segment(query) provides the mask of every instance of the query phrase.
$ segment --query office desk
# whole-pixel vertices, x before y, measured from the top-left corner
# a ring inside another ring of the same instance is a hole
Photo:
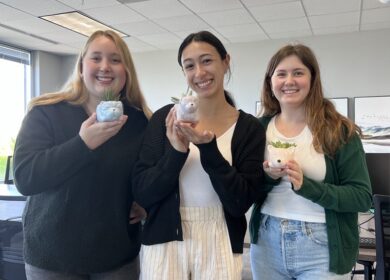
[[[22,214],[26,201],[26,197],[20,194],[14,185],[4,184],[0,184],[0,279],[9,280],[26,280],[23,255],[23,235],[21,219],[22,219]]]
[[[26,201],[26,197],[19,193],[15,185],[11,184],[0,184],[0,200],[22,201]]]
[[[0,184],[0,220],[8,220],[12,219],[16,217],[20,217],[23,211],[25,204],[26,197],[20,194],[16,189],[15,185],[5,184]]]

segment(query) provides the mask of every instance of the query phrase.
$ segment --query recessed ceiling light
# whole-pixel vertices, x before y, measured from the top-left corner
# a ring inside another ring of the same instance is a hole
[[[81,34],[89,37],[93,33],[98,30],[111,30],[117,33],[122,37],[129,36],[121,32],[99,22],[89,17],[78,12],[69,12],[67,13],[57,14],[53,15],[41,16],[40,18],[48,21],[68,29]]]

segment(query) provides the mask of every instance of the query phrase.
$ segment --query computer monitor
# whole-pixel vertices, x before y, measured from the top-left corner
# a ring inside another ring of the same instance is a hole
[[[372,188],[372,194],[390,195],[390,153],[366,153],[366,160],[369,174]]]

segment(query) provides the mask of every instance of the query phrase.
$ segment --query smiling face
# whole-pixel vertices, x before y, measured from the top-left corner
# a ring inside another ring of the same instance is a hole
[[[303,107],[305,100],[309,93],[311,84],[311,75],[310,71],[302,62],[296,55],[290,55],[285,58],[279,63],[274,72],[271,78],[271,82],[272,90],[277,100],[279,101],[281,108],[286,107]]]
[[[124,86],[126,82],[126,72],[118,49],[112,40],[104,36],[99,36],[91,42],[82,60],[82,78],[91,98],[99,101],[103,95],[108,89],[112,89],[117,95]]]
[[[204,42],[191,42],[183,51],[181,59],[183,70],[187,80],[188,85],[198,94],[199,98],[205,98],[214,96],[219,93],[223,93],[224,89],[223,82],[224,84],[224,76],[229,67],[229,56],[222,60],[221,56],[213,46]]]

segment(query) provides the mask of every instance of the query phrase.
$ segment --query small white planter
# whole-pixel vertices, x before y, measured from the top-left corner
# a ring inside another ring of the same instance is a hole
[[[289,160],[293,160],[294,158],[295,147],[294,146],[286,148],[277,148],[271,145],[268,145],[267,147],[269,154],[269,166],[275,168],[284,168]]]
[[[121,101],[101,101],[98,105],[96,109],[97,118],[98,122],[106,122],[118,120],[123,114],[123,105]]]

